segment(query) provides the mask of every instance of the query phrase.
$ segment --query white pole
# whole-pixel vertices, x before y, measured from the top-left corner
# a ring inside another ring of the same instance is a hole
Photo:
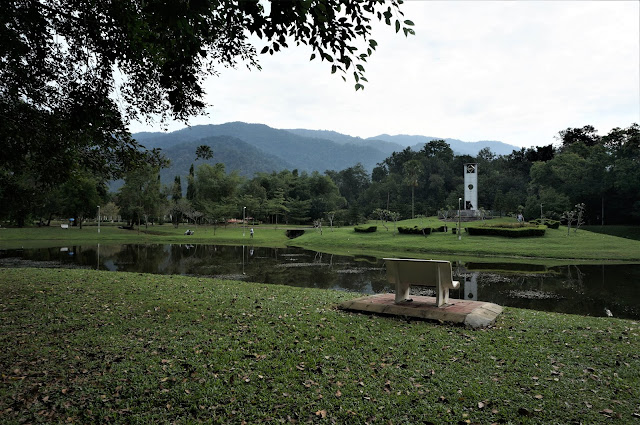
[[[97,206],[98,210],[98,233],[100,233],[100,206]]]
[[[458,217],[458,239],[461,240],[461,219],[460,215],[461,211],[461,202],[462,198],[459,198],[459,202]]]
[[[246,225],[246,217],[245,219],[246,213],[246,207],[247,206],[243,207],[243,238],[245,237]]]

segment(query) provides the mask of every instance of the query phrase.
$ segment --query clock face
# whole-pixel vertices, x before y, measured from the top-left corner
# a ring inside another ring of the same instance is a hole
[[[475,173],[475,164],[467,164],[467,173]]]

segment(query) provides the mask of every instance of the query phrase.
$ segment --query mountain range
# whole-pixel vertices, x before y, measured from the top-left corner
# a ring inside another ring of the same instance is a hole
[[[393,136],[386,134],[364,139],[324,130],[288,129],[275,129],[263,124],[251,124],[240,121],[217,125],[198,125],[169,133],[155,132],[136,133],[132,136],[147,149],[159,148],[171,162],[170,167],[161,171],[161,179],[164,184],[170,184],[176,175],[186,176],[192,163],[196,166],[202,163],[224,163],[227,171],[237,170],[240,175],[251,177],[257,172],[271,172],[286,169],[310,172],[315,171],[342,170],[360,163],[369,171],[394,152],[410,147],[414,150],[420,150],[424,144],[441,138],[422,136],[398,135]],[[465,142],[460,140],[447,138],[445,140],[457,155],[465,154],[474,156],[486,146],[496,155],[507,155],[520,147],[496,141]],[[201,145],[211,146],[213,158],[209,160],[196,160],[196,148]]]

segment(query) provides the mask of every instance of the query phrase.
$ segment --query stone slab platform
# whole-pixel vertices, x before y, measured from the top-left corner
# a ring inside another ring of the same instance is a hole
[[[449,299],[449,303],[437,308],[435,297],[421,296],[412,296],[413,301],[394,304],[395,295],[390,293],[363,297],[343,302],[339,307],[346,310],[360,311],[380,314],[401,316],[461,324],[473,328],[479,328],[488,326],[494,323],[498,315],[504,310],[497,304],[479,301],[472,301],[453,299]]]

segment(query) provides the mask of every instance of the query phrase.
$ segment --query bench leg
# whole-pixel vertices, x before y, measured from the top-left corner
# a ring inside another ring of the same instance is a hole
[[[409,298],[410,290],[410,284],[406,283],[396,283],[395,303],[413,301]]]
[[[438,307],[448,303],[449,301],[449,289],[441,286],[442,285],[438,285],[436,289],[436,303]]]

